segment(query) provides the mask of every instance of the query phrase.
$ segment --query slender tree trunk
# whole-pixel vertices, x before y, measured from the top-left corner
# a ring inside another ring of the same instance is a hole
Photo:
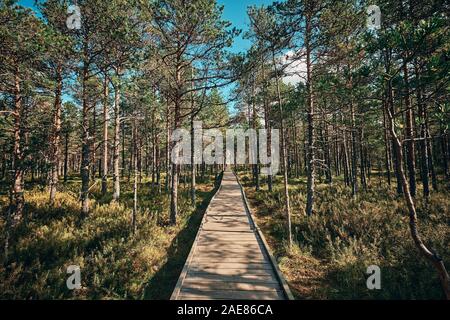
[[[122,166],[120,170],[121,174],[120,175],[123,180],[125,177],[126,170],[127,166],[126,159],[126,135],[125,122],[123,121],[121,121],[121,141],[122,139],[121,148],[121,160]],[[122,116],[122,118],[125,118],[125,113],[123,109],[121,112]],[[131,162],[129,165],[131,166]]]
[[[283,107],[280,87],[279,78],[275,57],[275,53],[272,48],[272,60],[275,73],[276,81],[277,98],[279,110],[279,116],[281,136],[281,144],[283,167],[284,188],[285,204],[285,212],[287,220],[288,244],[292,247],[293,238],[292,234],[291,219],[291,215],[289,193],[288,177],[287,166],[287,160],[286,147],[284,126],[283,111]]]
[[[267,94],[267,89],[264,60],[263,62],[262,60],[262,66],[263,88],[263,92],[264,110],[265,124],[265,128],[267,132],[267,155],[271,160],[272,152],[272,141],[270,119],[269,107],[268,103]],[[272,174],[269,174],[267,178],[268,190],[270,192],[272,192],[273,188],[273,178]]]
[[[426,106],[423,101],[422,92],[420,81],[419,67],[418,67],[417,62],[415,66],[416,77],[419,83],[416,90],[416,95],[419,115],[420,123],[420,149],[419,147],[421,170],[421,178],[423,186],[423,196],[428,199],[429,195],[429,164],[427,148],[427,132],[426,128],[427,116]]]
[[[1,175],[0,180],[4,180],[6,176],[7,162],[6,149],[4,144],[3,148],[2,157],[2,162]]]
[[[312,27],[311,16],[307,13],[306,20],[306,32],[305,39],[306,59],[307,79],[306,83],[307,95],[307,163],[307,194],[306,215],[310,217],[313,213],[314,200],[315,184],[315,147],[314,124],[314,104],[313,93],[311,51],[311,41]]]
[[[391,183],[391,168],[390,147],[390,140],[388,134],[388,130],[386,122],[386,115],[385,110],[387,102],[385,96],[385,98],[383,102],[383,117],[384,133],[385,153],[385,165],[386,175],[388,180],[388,184],[390,187]]]
[[[366,159],[364,152],[365,152],[364,148],[363,139],[363,132],[364,134],[363,128],[359,128],[359,135],[360,155],[360,171],[361,185],[366,191],[367,187],[366,170]]]
[[[408,65],[405,60],[403,64],[403,68],[405,87],[405,96],[406,118],[405,134],[406,142],[406,162],[408,170],[409,182],[410,190],[412,197],[415,197],[416,193],[415,163],[415,155],[414,132],[414,124],[413,107],[411,101],[409,85]]]
[[[397,194],[402,196],[403,190],[400,175],[400,165],[397,156],[396,152],[394,152],[394,140],[391,136],[392,142],[391,140],[392,148],[392,161],[394,168],[395,178],[396,176]],[[395,114],[394,100],[392,83],[392,79],[387,83],[386,94],[386,106],[385,110],[390,110],[391,114]],[[391,61],[392,49],[385,49],[384,54],[385,71],[388,76],[391,72]],[[386,121],[388,121],[387,115],[386,111]]]
[[[196,129],[194,123],[194,118],[193,105],[191,111],[192,112],[190,121],[191,133],[191,151],[190,158],[191,156],[190,173],[191,178],[190,181],[191,185],[190,187],[190,191],[191,203],[194,207],[195,206],[196,200],[196,174],[195,153],[195,139]]]
[[[66,131],[65,136],[65,146],[64,165],[64,182],[67,182],[68,178],[68,170],[69,152],[69,140],[70,134],[69,136],[69,131]]]
[[[255,130],[257,143],[256,144],[256,162],[253,166],[253,171],[255,179],[255,187],[256,191],[260,191],[260,186],[259,167],[258,163],[259,159],[259,136],[257,132],[256,133],[257,127],[257,122],[258,120],[256,108],[255,85],[254,81],[253,80],[252,89],[252,128]]]
[[[60,159],[61,150],[60,147],[61,122],[62,94],[63,79],[62,78],[62,68],[59,64],[56,71],[56,86],[55,90],[54,113],[53,121],[52,144],[52,154],[50,178],[50,203],[53,204],[56,196],[57,186],[59,177],[58,170]]]
[[[351,161],[351,165],[352,171],[351,169],[352,195],[355,197],[358,191],[357,174],[357,154],[356,133],[355,114],[353,102],[352,100],[350,103],[351,131],[351,155],[352,153]]]
[[[121,91],[120,66],[116,70],[117,79],[117,83],[115,87],[114,120],[114,137],[113,160],[113,200],[118,201],[120,197],[120,135],[121,125],[120,116],[121,112],[120,107]]]
[[[448,178],[449,178],[449,174],[448,157],[448,141],[447,143],[448,136],[442,128],[441,126],[440,135],[440,140],[442,156],[442,161],[444,172],[445,177]]]
[[[178,194],[179,172],[179,165],[176,163],[172,163],[172,171],[171,175],[172,183],[171,193],[170,216],[170,220],[171,224],[176,224],[176,221],[178,213]],[[175,104],[174,128],[174,130],[178,129],[179,125],[180,110],[179,101],[176,101]],[[175,141],[171,149],[174,151]]]
[[[159,134],[157,134],[156,137],[156,162],[157,174],[156,172],[157,180],[158,192],[160,195],[161,191],[161,170],[160,159],[161,157],[159,143]]]
[[[195,207],[196,199],[196,175],[195,152],[195,137],[196,129],[194,125],[195,115],[195,110],[194,91],[192,91],[191,96],[191,115],[190,119],[191,137],[191,155],[190,153],[191,158],[190,169],[191,169],[190,173],[191,177],[190,182],[191,184],[190,189],[191,203],[193,207]],[[191,79],[195,78],[194,77],[193,67],[191,70]],[[191,84],[192,89],[194,89],[194,83]]]
[[[346,186],[350,186],[350,179],[351,181],[350,172],[350,168],[348,151],[347,136],[345,129],[342,133],[343,139],[343,153],[342,151],[343,156],[344,176],[344,178]]]
[[[92,118],[91,135],[90,133],[91,139],[91,143],[90,141],[91,149],[91,165],[92,169],[91,176],[92,181],[96,182],[95,181],[97,169],[97,151],[96,153],[97,145],[97,113],[96,106],[95,103],[92,107]]]
[[[104,77],[103,100],[103,127],[102,164],[102,196],[106,195],[107,191],[108,177],[108,134],[109,114],[108,110],[109,90],[108,75],[105,73]]]
[[[80,171],[82,183],[81,190],[81,211],[83,215],[87,215],[89,212],[89,193],[90,171],[90,152],[91,142],[89,122],[89,114],[88,87],[88,77],[89,67],[85,61],[82,72],[82,154],[81,169]],[[84,50],[87,52],[87,43]]]
[[[178,163],[172,163],[172,187],[171,192],[170,215],[170,221],[172,225],[176,224],[177,217],[178,213],[178,194],[179,172],[179,167]],[[180,89],[177,89],[176,97],[174,103],[174,130],[179,129],[181,118],[181,96],[179,96]],[[182,88],[182,77],[180,64],[181,64],[179,57],[177,60],[176,72],[176,76],[177,88]],[[174,150],[177,141],[173,141],[173,147],[170,149]],[[175,150],[176,156],[174,157],[178,158],[178,152],[179,151]]]
[[[132,153],[134,154],[133,159],[134,174],[133,191],[133,206],[131,223],[132,227],[132,233],[135,234],[137,229],[137,215],[138,205],[137,207],[138,199],[138,178],[139,174],[138,167],[138,150],[137,123],[136,116],[133,120],[132,136],[132,140],[133,148]]]
[[[427,148],[427,152],[429,156],[428,159],[428,164],[430,172],[433,190],[438,191],[437,177],[436,174],[434,163],[433,155],[433,151],[432,138],[429,131],[427,123],[426,122],[427,136],[426,142]]]
[[[165,187],[166,191],[168,194],[170,187],[170,136],[170,110],[169,99],[167,99],[166,118],[166,146],[165,150],[166,158],[166,168]]]
[[[22,133],[22,124],[23,104],[20,79],[19,74],[19,68],[17,68],[14,80],[15,89],[14,94],[14,111],[13,134],[13,150],[11,170],[12,174],[10,192],[10,202],[8,220],[7,222],[10,227],[8,228],[5,247],[5,254],[7,257],[9,234],[9,229],[14,229],[18,223],[22,220],[25,201],[23,191],[23,178],[24,180],[22,143],[21,139]]]
[[[328,124],[326,123],[325,114],[322,115],[323,119],[323,127],[324,151],[325,169],[326,179],[326,183],[331,184],[332,182],[332,175],[331,166],[332,168],[330,151],[329,140]]]

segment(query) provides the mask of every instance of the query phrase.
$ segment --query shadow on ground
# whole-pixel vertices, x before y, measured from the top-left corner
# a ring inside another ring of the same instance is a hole
[[[204,214],[213,196],[217,190],[221,180],[221,176],[220,176],[213,192],[209,192],[209,195],[197,206],[196,211],[189,219],[186,226],[173,240],[168,251],[167,261],[153,277],[149,281],[144,291],[143,299],[150,300],[169,300],[188,256]],[[201,193],[207,194],[207,192],[198,191],[199,199]]]

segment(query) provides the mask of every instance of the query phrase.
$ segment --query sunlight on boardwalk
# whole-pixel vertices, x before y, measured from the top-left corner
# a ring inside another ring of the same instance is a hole
[[[211,203],[209,207],[191,253],[181,275],[172,297],[179,300],[201,299],[285,299],[286,297],[267,254],[263,243],[254,229],[252,222],[246,211],[239,186],[233,173],[226,171],[224,175],[221,189]]]

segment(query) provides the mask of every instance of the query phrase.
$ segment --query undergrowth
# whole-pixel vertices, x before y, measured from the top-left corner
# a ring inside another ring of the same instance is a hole
[[[413,242],[409,232],[409,222],[403,198],[397,195],[394,188],[374,180],[367,191],[361,191],[355,199],[351,195],[351,190],[338,180],[329,185],[325,184],[317,184],[316,189],[315,211],[311,217],[305,216],[306,196],[306,182],[302,179],[291,179],[290,184],[290,197],[292,209],[292,226],[295,242],[294,247],[288,248],[286,244],[286,221],[283,209],[283,197],[282,180],[278,178],[273,191],[269,193],[265,185],[260,192],[255,192],[249,174],[240,173],[240,177],[246,187],[246,192],[256,218],[279,262],[280,266],[295,296],[300,299],[443,299],[444,295],[437,274],[428,261],[421,257]],[[432,192],[428,203],[418,194],[416,200],[418,212],[419,230],[426,244],[441,255],[448,268],[450,268],[450,254],[448,247],[450,240],[450,199],[448,195],[448,187],[442,185],[440,192]],[[381,269],[381,290],[368,290],[366,284],[367,275],[366,270],[369,265],[378,265]]]
[[[139,188],[139,210],[137,220],[138,230],[134,236],[131,231],[132,184],[123,182],[122,187],[122,199],[119,203],[112,202],[110,193],[103,198],[100,194],[100,186],[95,186],[92,191],[91,210],[87,217],[80,216],[80,204],[78,200],[79,180],[71,181],[61,188],[57,195],[54,205],[48,205],[48,190],[37,185],[25,193],[26,203],[24,218],[11,237],[8,261],[0,260],[0,299],[169,299],[172,291],[189,251],[204,210],[211,196],[214,185],[211,178],[198,184],[197,203],[193,209],[188,199],[188,191],[181,188],[178,223],[174,226],[169,225],[168,212],[170,197],[163,191],[152,190],[150,184],[143,181]],[[67,290],[66,281],[70,275],[66,273],[68,265],[77,265],[81,268],[82,290]],[[0,234],[5,235],[4,214],[0,223]],[[7,197],[0,197],[0,206],[5,209]],[[0,245],[4,246],[4,236]]]

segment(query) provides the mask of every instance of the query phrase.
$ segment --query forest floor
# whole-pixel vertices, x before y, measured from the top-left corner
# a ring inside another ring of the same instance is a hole
[[[0,299],[169,299],[192,244],[203,214],[212,195],[214,186],[213,177],[198,183],[198,198],[195,209],[190,208],[188,197],[188,184],[180,186],[180,214],[177,226],[170,226],[168,217],[169,195],[151,190],[150,184],[145,179],[139,187],[138,233],[133,236],[131,232],[132,184],[124,181],[122,185],[122,199],[119,204],[111,202],[111,194],[101,198],[99,184],[92,191],[92,211],[88,217],[80,218],[78,198],[79,180],[70,180],[57,195],[55,206],[48,206],[48,189],[35,185],[28,185],[25,195],[27,202],[24,219],[11,240],[10,259],[8,263],[0,259]],[[240,177],[259,225],[264,233],[295,296],[299,299],[442,299],[443,295],[435,270],[418,253],[411,239],[403,198],[396,195],[394,182],[390,188],[385,182],[373,176],[367,191],[360,192],[356,198],[351,198],[351,191],[338,178],[331,185],[317,183],[315,213],[311,218],[304,215],[306,199],[306,178],[290,179],[290,188],[295,244],[291,249],[286,246],[285,219],[282,208],[283,186],[281,177],[277,177],[273,192],[269,193],[262,182],[262,191],[255,193],[249,174],[241,173]],[[439,192],[432,192],[427,205],[421,197],[419,187],[417,199],[419,229],[426,243],[441,255],[448,268],[450,264],[450,207],[449,186],[441,183]],[[368,290],[366,286],[366,270],[369,265],[379,265],[382,273],[382,290]],[[66,288],[67,268],[70,264],[81,266],[82,290],[71,291]],[[6,209],[7,199],[4,191],[0,197],[0,207]],[[0,234],[4,235],[5,223],[2,216],[0,223]],[[2,249],[5,241],[2,235],[0,242]]]
[[[378,177],[372,177],[367,191],[361,191],[356,198],[352,198],[350,188],[346,187],[341,179],[337,179],[331,185],[317,183],[314,216],[305,217],[306,195],[306,178],[290,179],[290,195],[292,210],[292,224],[295,243],[290,249],[286,242],[286,221],[283,209],[283,185],[281,177],[277,177],[273,192],[267,192],[267,185],[261,184],[262,190],[256,193],[249,174],[240,173],[240,179],[244,186],[253,212],[274,253],[296,299],[443,299],[444,295],[434,268],[420,256],[411,238],[404,200],[395,193],[395,180],[390,187]],[[449,186],[442,181],[439,192],[432,191],[428,204],[423,199],[418,188],[417,202],[419,230],[426,244],[440,254],[448,268],[450,268],[450,252],[448,248],[450,241],[450,207]],[[371,265],[378,265],[381,269],[381,290],[368,290],[366,285],[367,269]]]
[[[139,187],[138,231],[134,236],[130,230],[133,193],[131,182],[122,182],[121,203],[113,203],[111,193],[102,198],[99,184],[92,189],[91,211],[88,217],[81,218],[78,198],[80,180],[70,180],[57,195],[55,206],[48,205],[48,192],[46,188],[28,185],[25,194],[27,203],[23,222],[18,227],[10,242],[9,262],[5,264],[3,252],[5,229],[4,213],[0,220],[0,227],[2,254],[0,260],[0,299],[169,299],[193,242],[204,212],[213,194],[214,184],[212,176],[198,182],[197,205],[193,210],[189,203],[187,186],[180,185],[179,214],[177,226],[169,226],[168,209],[170,200],[168,194],[151,191],[150,183],[144,180]],[[67,290],[66,281],[69,276],[66,272],[69,265],[78,265],[81,269],[82,289],[73,291]],[[0,208],[6,209],[7,199],[4,192],[0,199]]]

